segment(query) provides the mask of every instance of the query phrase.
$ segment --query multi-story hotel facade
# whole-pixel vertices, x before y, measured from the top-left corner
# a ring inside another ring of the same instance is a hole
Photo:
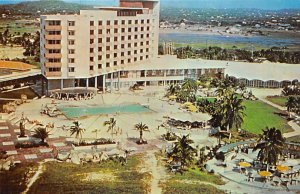
[[[160,9],[159,0],[120,0],[120,7],[96,7],[91,10],[81,10],[79,15],[45,15],[41,16],[41,69],[42,73],[48,80],[48,90],[76,87],[94,87],[105,91],[105,88],[114,89],[118,89],[121,87],[127,87],[137,82],[146,85],[164,84],[180,82],[191,72],[195,73],[191,77],[207,72],[207,70],[201,71],[201,65],[192,69],[185,65],[180,67],[177,60],[172,58],[174,65],[165,65],[164,62],[170,63],[170,60],[161,60],[158,56],[159,28],[159,11]],[[224,69],[220,68],[207,68],[212,70],[224,73]]]

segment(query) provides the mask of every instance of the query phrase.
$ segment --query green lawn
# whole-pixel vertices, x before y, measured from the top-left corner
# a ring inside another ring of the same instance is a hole
[[[267,100],[272,102],[273,103],[278,105],[281,106],[285,107],[286,105],[286,104],[288,97],[282,96],[269,96],[271,97],[267,97]]]
[[[28,181],[34,174],[37,169],[37,164],[35,163],[22,163],[20,164],[9,171],[4,171],[0,172],[0,193],[11,194],[19,193],[23,192],[26,188],[26,184]]]
[[[170,173],[171,177],[170,179],[163,184],[163,193],[167,194],[171,193],[190,194],[205,193],[203,194],[218,193],[225,193],[214,186],[205,184],[206,183],[211,183],[217,185],[223,185],[224,183],[220,177],[216,175],[205,173],[207,172],[202,172],[197,169],[190,169],[182,175],[178,173],[174,175]]]
[[[114,193],[119,194],[124,193],[146,193],[149,187],[149,183],[150,175],[147,173],[143,173],[139,171],[139,166],[141,163],[140,156],[133,156],[128,159],[128,163],[123,166],[117,162],[109,161],[98,164],[99,163],[90,163],[83,165],[77,165],[70,163],[58,163],[54,162],[45,164],[45,171],[40,177],[32,186],[29,193]]]
[[[270,127],[275,127],[283,131],[284,132],[288,132],[292,131],[292,128],[287,124],[287,120],[286,120],[278,115],[273,113],[280,111],[275,108],[261,101],[244,101],[244,105],[246,106],[246,110],[245,111],[246,117],[244,118],[244,122],[242,126],[242,129],[246,129],[250,132],[257,134],[261,133],[263,128]]]

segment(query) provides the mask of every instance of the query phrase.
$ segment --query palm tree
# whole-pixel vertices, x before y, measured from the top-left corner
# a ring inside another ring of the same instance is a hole
[[[257,144],[254,148],[253,151],[260,150],[258,154],[257,158],[263,163],[274,165],[276,165],[277,164],[279,155],[281,155],[284,148],[285,142],[285,140],[280,130],[273,127],[274,128],[269,128],[267,127],[263,132],[263,133],[259,139]]]
[[[288,113],[289,111],[289,113],[291,117],[291,112],[293,112],[293,110],[297,107],[296,98],[294,96],[290,96],[289,95],[288,100],[286,103]]]
[[[190,144],[195,143],[189,137],[189,135],[187,135],[180,138],[179,136],[178,141],[179,142],[176,142],[174,147],[172,151],[169,156],[173,159],[174,162],[180,162],[182,168],[183,168],[187,167],[193,163],[194,159],[194,154],[196,153],[196,149],[191,146]]]
[[[46,128],[40,127],[36,129],[35,130],[33,135],[32,135],[33,137],[41,139],[41,143],[44,143],[44,141],[47,137],[48,139],[49,133]]]
[[[107,132],[111,131],[112,141],[113,139],[113,135],[118,133],[117,132],[115,129],[116,125],[116,120],[114,118],[110,118],[110,120],[104,122],[103,125],[104,126],[108,126],[108,128]]]
[[[149,131],[149,127],[145,124],[144,125],[141,121],[141,123],[139,123],[135,125],[135,129],[139,131],[140,133],[140,137],[139,142],[141,145],[144,141],[143,140],[143,132],[145,131]]]
[[[81,138],[82,140],[82,135],[85,130],[85,129],[80,127],[80,125],[78,121],[75,121],[73,122],[74,126],[71,126],[70,130],[71,136],[75,134],[75,137],[79,140],[78,144],[80,141]],[[80,140],[79,138],[80,136]]]
[[[185,79],[184,83],[182,85],[182,90],[184,90],[188,92],[189,93],[191,93],[196,94],[198,87],[197,81],[196,81],[192,79]]]
[[[176,84],[176,85],[173,84],[169,86],[167,90],[167,95],[166,96],[176,95],[180,89],[179,85]]]

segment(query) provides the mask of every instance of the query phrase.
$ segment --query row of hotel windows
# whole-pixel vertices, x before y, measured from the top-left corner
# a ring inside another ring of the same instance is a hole
[[[49,22],[48,20],[48,25],[51,26],[57,26],[61,25],[61,21],[59,20],[50,20]],[[145,20],[143,19],[139,20],[134,20],[134,24],[143,24],[147,23],[148,24],[150,23],[150,19]],[[107,20],[106,23],[106,25],[111,25],[113,23],[114,25],[118,25],[119,24],[119,20],[114,20],[113,22],[109,20]],[[68,26],[75,26],[75,21],[68,21]],[[128,24],[130,25],[133,24],[133,20],[128,20],[127,23]],[[90,26],[94,26],[95,24],[95,22],[94,21],[90,21]],[[124,25],[126,24],[126,20],[121,20],[121,24]],[[101,26],[103,25],[103,21],[98,21],[98,25]]]
[[[49,68],[49,72],[54,72],[61,71],[61,68]],[[68,70],[68,72],[75,72],[75,67],[69,67]],[[102,64],[98,64],[98,69],[102,69],[103,67],[103,65]],[[69,59],[69,63],[74,63],[75,61],[75,59]],[[108,61],[106,64],[106,67],[111,67],[110,63]],[[114,66],[117,66],[118,64],[118,62],[116,61],[114,61]],[[89,69],[90,70],[94,70],[94,66],[90,66]],[[126,63],[125,62],[124,60],[120,60],[122,61],[120,62],[122,65]],[[60,62],[60,59],[52,59],[58,62]],[[128,59],[127,62],[130,63],[132,62],[131,59]],[[140,60],[142,60],[145,58],[142,56],[140,56]],[[134,57],[134,61],[136,61],[139,59],[136,57]],[[147,59],[150,57],[147,55],[144,57]],[[49,60],[50,62],[50,59]]]
[[[146,31],[150,31],[150,26],[146,26],[148,27],[135,27],[129,28],[131,27],[127,28],[121,28],[120,32],[122,33],[129,32],[129,33],[132,32],[142,32],[146,30]],[[112,31],[112,29],[106,29],[106,34],[110,34]],[[119,33],[119,28],[114,28],[113,31],[115,33]],[[98,34],[103,34],[103,30],[102,29],[98,29]],[[94,35],[95,34],[95,30],[90,30],[90,35]]]
[[[147,19],[146,21],[144,19],[140,20],[135,20],[134,21],[135,24],[139,24],[139,21],[140,21],[140,25],[141,24],[145,24],[145,21],[148,25],[150,23],[150,19]],[[112,23],[112,21],[108,20],[106,21],[106,25],[111,25]],[[119,20],[114,20],[113,24],[116,25],[120,24],[119,23]],[[102,26],[103,25],[103,21],[98,21],[98,26]],[[121,20],[121,24],[123,25],[127,24],[126,23],[126,20]],[[95,22],[94,21],[90,21],[90,26],[94,26],[95,24]],[[133,20],[128,20],[128,21],[127,25],[128,23],[129,25],[133,23]]]

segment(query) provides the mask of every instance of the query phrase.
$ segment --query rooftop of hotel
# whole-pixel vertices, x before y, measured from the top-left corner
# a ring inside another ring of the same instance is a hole
[[[25,71],[36,68],[35,66],[21,62],[17,61],[0,61],[0,69],[6,69],[18,71]]]
[[[141,63],[135,65],[124,67],[124,70],[148,70],[171,69],[181,69],[220,68],[225,68],[225,73],[231,76],[234,76],[238,78],[245,78],[253,80],[255,79],[260,80],[266,81],[271,80],[281,81],[288,80],[299,79],[300,71],[300,64],[295,64],[273,63],[252,63],[246,62],[224,61],[213,60],[195,59],[179,59],[174,56],[170,55],[166,55],[147,61],[149,62]]]

